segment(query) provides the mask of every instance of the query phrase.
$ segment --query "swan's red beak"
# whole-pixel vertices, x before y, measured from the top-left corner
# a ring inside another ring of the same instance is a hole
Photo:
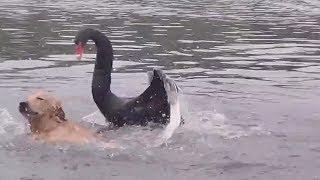
[[[76,43],[76,55],[78,60],[81,60],[82,57],[85,49],[85,44],[81,42],[80,41],[77,45]]]

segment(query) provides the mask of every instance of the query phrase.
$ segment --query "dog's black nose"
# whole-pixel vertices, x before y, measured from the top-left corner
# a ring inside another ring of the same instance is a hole
[[[26,107],[27,103],[25,102],[21,102],[19,103],[20,107]]]

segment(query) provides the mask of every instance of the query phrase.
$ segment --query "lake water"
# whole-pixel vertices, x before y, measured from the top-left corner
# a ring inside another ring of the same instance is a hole
[[[290,180],[313,179],[320,179],[320,144],[319,140],[320,134],[320,50],[320,1],[316,0],[175,0],[147,0],[71,1],[49,0],[43,1],[1,0],[0,8],[0,179],[42,180],[129,179],[211,179],[235,179],[239,180],[252,179],[286,179]],[[39,89],[51,91],[62,100],[67,116],[74,121],[104,123],[103,117],[99,114],[91,96],[90,88],[95,54],[94,45],[88,45],[83,61],[77,61],[74,52],[73,39],[78,30],[86,27],[99,29],[109,37],[113,44],[115,57],[112,85],[112,89],[117,95],[129,97],[139,95],[148,85],[146,72],[156,68],[161,68],[176,81],[183,91],[181,102],[185,124],[178,128],[165,146],[156,147],[150,146],[162,129],[151,130],[147,127],[125,127],[109,133],[107,137],[124,146],[123,150],[106,150],[91,146],[80,147],[68,146],[51,146],[30,140],[26,122],[17,110],[18,102],[23,101],[27,95]]]

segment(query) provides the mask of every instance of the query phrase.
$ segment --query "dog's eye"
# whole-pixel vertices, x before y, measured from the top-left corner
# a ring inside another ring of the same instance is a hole
[[[45,100],[43,98],[37,97],[37,99],[41,100]]]

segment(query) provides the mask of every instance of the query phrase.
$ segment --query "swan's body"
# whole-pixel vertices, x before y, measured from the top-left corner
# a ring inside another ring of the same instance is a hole
[[[150,75],[150,86],[139,96],[130,100],[120,98],[111,92],[110,88],[113,57],[113,51],[111,43],[107,37],[99,31],[91,29],[80,30],[75,39],[75,43],[80,53],[80,58],[84,46],[90,39],[94,41],[97,48],[97,52],[92,82],[92,92],[93,98],[100,111],[108,121],[119,127],[125,125],[145,125],[149,122],[164,124],[167,124],[170,120],[170,105],[177,104],[177,96],[178,88],[175,83],[159,70],[154,70]]]

